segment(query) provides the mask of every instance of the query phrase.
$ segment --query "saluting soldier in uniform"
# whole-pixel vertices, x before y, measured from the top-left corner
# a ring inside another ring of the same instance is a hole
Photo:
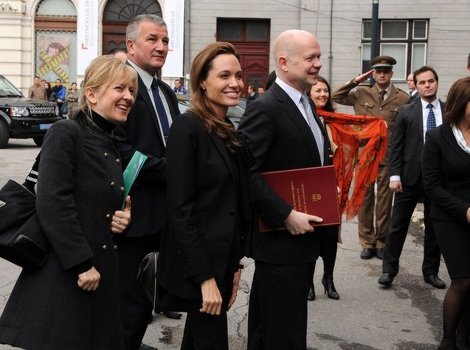
[[[392,84],[391,79],[393,75],[393,67],[396,63],[395,58],[388,56],[379,56],[371,60],[371,70],[350,80],[333,94],[332,100],[339,104],[353,106],[355,114],[381,117],[387,123],[388,129],[387,139],[391,139],[393,124],[398,113],[399,108],[409,100],[409,95]],[[374,187],[375,183],[371,184],[367,190],[358,215],[358,226],[359,240],[363,249],[360,255],[362,259],[369,259],[377,255],[378,259],[383,259],[383,251],[389,226],[393,194],[389,188],[389,159],[388,152],[379,166],[379,172],[377,180],[377,194],[375,195]],[[368,79],[372,75],[376,83],[371,86],[357,86]],[[374,226],[374,203],[375,205],[375,229]]]

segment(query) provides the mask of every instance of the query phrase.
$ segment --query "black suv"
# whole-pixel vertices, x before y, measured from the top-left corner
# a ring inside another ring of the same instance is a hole
[[[25,98],[19,90],[14,87],[4,76],[0,75],[0,148],[5,148],[8,144],[9,138],[32,138],[37,145],[41,147],[46,130],[55,122],[62,119],[59,115],[59,110],[57,104],[53,102]]]

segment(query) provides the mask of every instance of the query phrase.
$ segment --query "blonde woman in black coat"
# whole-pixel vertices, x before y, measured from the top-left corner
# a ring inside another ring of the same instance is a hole
[[[242,233],[244,226],[244,208],[243,191],[248,187],[242,184],[245,171],[239,160],[240,148],[234,128],[226,116],[228,107],[238,104],[243,85],[238,55],[231,44],[218,42],[206,46],[194,59],[191,70],[192,108],[175,119],[171,128],[167,146],[168,200],[170,219],[170,230],[162,239],[160,254],[161,264],[160,283],[169,293],[179,298],[187,314],[181,349],[228,350],[227,311],[235,300],[240,276],[239,263],[241,257]]]
[[[123,345],[119,319],[116,248],[113,244],[112,236],[123,232],[130,222],[130,198],[126,199],[125,209],[121,210],[124,200],[122,170],[118,150],[114,147],[113,130],[116,125],[125,121],[135,98],[137,83],[136,73],[132,68],[109,56],[95,58],[88,68],[85,75],[81,102],[83,107],[73,120],[66,120],[55,123],[46,134],[40,160],[36,208],[40,223],[51,245],[45,265],[37,271],[22,271],[0,320],[0,342],[27,349],[37,349],[60,350],[123,349]]]

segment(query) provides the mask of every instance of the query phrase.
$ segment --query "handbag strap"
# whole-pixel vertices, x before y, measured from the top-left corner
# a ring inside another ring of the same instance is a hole
[[[27,175],[23,184],[23,186],[27,188],[30,192],[35,193],[35,185],[37,184],[38,178],[38,170],[41,152],[39,152],[32,167]]]

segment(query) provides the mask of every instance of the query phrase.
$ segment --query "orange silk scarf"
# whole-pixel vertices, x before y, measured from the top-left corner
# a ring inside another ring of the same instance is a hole
[[[330,128],[332,141],[337,147],[333,156],[333,162],[336,174],[338,186],[341,191],[339,198],[340,214],[346,213],[347,220],[351,219],[356,216],[363,201],[367,186],[375,181],[378,175],[379,164],[385,155],[387,146],[387,125],[381,118],[362,115],[353,115],[335,112],[329,112],[319,109],[318,114],[323,117],[325,124]],[[354,188],[350,194],[350,187],[354,179]]]

